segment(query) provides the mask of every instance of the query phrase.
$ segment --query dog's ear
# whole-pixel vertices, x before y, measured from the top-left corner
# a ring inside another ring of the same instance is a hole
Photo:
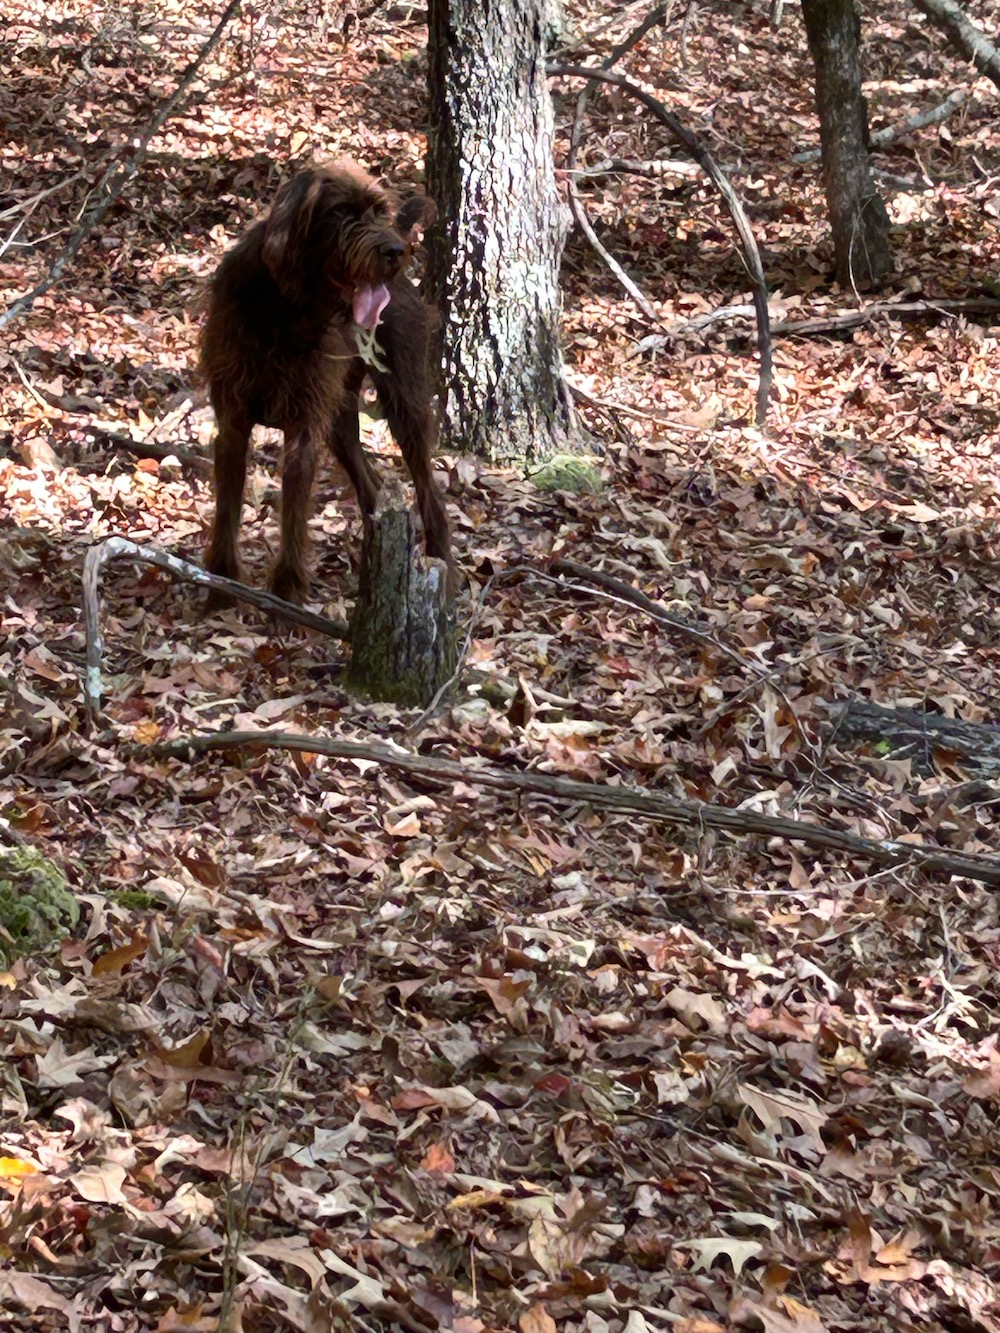
[[[402,204],[396,216],[395,225],[400,234],[411,244],[416,245],[419,241],[421,236],[433,223],[437,214],[437,208],[433,199],[425,195],[413,195]]]
[[[263,261],[282,290],[294,290],[301,281],[302,254],[312,221],[313,214],[322,194],[323,179],[317,172],[305,171],[299,173],[282,187],[264,223],[264,236],[261,254]]]

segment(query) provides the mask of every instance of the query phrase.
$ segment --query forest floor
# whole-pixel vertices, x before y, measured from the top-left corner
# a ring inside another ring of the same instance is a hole
[[[687,170],[588,177],[581,185],[590,219],[660,316],[652,325],[578,234],[564,263],[566,361],[603,479],[597,494],[550,489],[468,457],[442,457],[471,643],[459,688],[430,718],[348,695],[343,644],[275,627],[250,610],[206,615],[201,591],[124,560],[104,577],[104,723],[84,727],[81,568],[86,549],[115,533],[198,560],[210,515],[210,413],[189,395],[205,277],[295,162],[349,153],[395,182],[420,180],[425,144],[425,28],[403,7],[355,18],[298,4],[259,6],[234,20],[188,101],[152,142],[149,159],[52,289],[0,334],[0,841],[36,846],[66,873],[82,912],[57,955],[23,959],[0,977],[0,1300],[5,1328],[213,1333],[216,1329],[603,1330],[1000,1330],[1000,928],[995,884],[763,835],[739,836],[477,783],[476,768],[553,775],[987,858],[1000,852],[1000,777],[945,744],[897,752],[891,737],[859,745],[837,728],[837,707],[853,699],[977,723],[1000,723],[1000,348],[996,316],[939,306],[999,295],[997,92],[980,81],[945,125],[904,135],[875,157],[893,220],[897,279],[875,298],[834,287],[817,162],[804,39],[794,6],[774,33],[764,5],[702,0],[672,14],[619,65],[680,114],[733,176],[763,251],[777,322],[867,314],[856,327],[776,335],[776,388],[766,432],[750,427],[757,375],[748,316],[695,320],[750,299],[731,225],[713,188]],[[0,21],[0,275],[8,298],[29,292],[61,254],[109,161],[122,159],[219,18],[205,5],[11,1]],[[864,5],[872,128],[893,125],[968,85],[968,72],[904,5]],[[464,763],[459,782],[275,747],[165,758],[153,745],[228,728],[385,743]],[[352,496],[331,465],[317,487],[317,608],[344,620],[354,597],[361,524]],[[591,93],[582,160],[678,160],[662,129],[619,93]],[[250,577],[261,585],[275,545],[274,439],[258,449],[242,540]],[[647,12],[576,8],[563,59],[598,62]],[[594,583],[553,574],[557,557],[615,577],[675,616]],[[561,162],[580,87],[557,88]],[[382,425],[365,430],[384,470],[400,466]],[[939,307],[900,318],[871,308],[876,299]],[[1000,5],[969,6],[995,33]]]

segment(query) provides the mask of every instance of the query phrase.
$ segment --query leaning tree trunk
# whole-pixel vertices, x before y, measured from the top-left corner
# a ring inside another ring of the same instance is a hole
[[[867,109],[862,90],[859,50],[860,24],[853,0],[801,0],[810,52],[815,66],[816,103],[819,115],[825,192],[833,237],[837,280],[845,287],[865,287],[877,284],[892,270],[888,215],[873,182],[869,157]]]
[[[559,340],[559,270],[567,223],[554,178],[553,115],[545,74],[544,32],[550,25],[551,4],[543,0],[429,0],[431,127],[427,183],[445,224],[432,239],[428,282],[443,315],[442,433],[444,445],[472,452],[496,462],[540,457],[568,446],[573,413],[562,374]]]

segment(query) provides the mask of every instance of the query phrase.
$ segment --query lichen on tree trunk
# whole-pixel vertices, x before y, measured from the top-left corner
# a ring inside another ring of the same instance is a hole
[[[820,122],[824,185],[834,245],[837,280],[847,288],[875,286],[893,269],[889,242],[889,219],[872,177],[869,155],[867,108],[862,89],[860,62],[860,26],[854,0],[801,0],[810,52],[815,66],[816,99]]]
[[[350,686],[377,699],[407,705],[426,706],[452,675],[456,663],[455,630],[446,566],[441,561],[425,559],[414,515],[397,484],[387,480],[381,488],[373,517],[367,525],[362,551],[358,596],[351,623],[351,661],[348,676]]]
[[[432,111],[427,181],[444,223],[431,238],[428,282],[443,315],[442,435],[444,446],[469,451],[497,462],[540,458],[572,446],[573,413],[563,378],[559,342],[559,269],[568,220],[554,180],[553,113],[545,75],[544,33],[551,25],[551,4],[543,0],[430,0],[430,84]]]

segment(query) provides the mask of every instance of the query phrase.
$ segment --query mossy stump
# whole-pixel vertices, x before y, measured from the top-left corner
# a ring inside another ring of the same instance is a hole
[[[446,566],[441,561],[424,558],[415,518],[397,484],[387,481],[380,491],[375,511],[366,529],[362,550],[358,597],[351,623],[351,663],[347,679],[352,688],[373,698],[413,706],[426,706],[454,672],[456,661],[455,630]]]

